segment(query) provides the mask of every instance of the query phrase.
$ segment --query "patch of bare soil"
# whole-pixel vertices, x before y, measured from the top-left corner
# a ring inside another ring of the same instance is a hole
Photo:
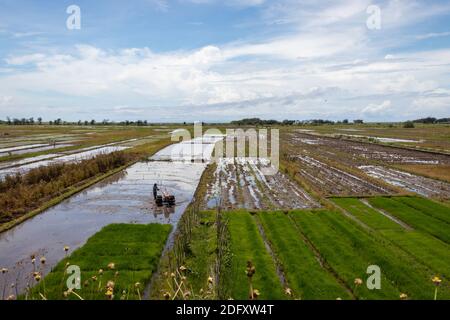
[[[299,174],[306,180],[319,192],[325,195],[368,195],[387,194],[391,192],[383,187],[378,185],[335,167],[331,166],[309,156],[298,156],[294,158],[299,162]]]
[[[396,164],[450,164],[450,156],[443,154],[433,153],[399,148],[340,139],[313,135],[301,132],[295,131],[290,133],[286,133],[282,140],[288,144],[288,150],[294,147],[314,151],[321,154],[334,154],[343,157],[341,160],[356,165],[363,165],[373,161]]]
[[[263,169],[269,165],[264,159],[248,158],[223,158],[218,162],[213,182],[208,185],[208,191],[205,198],[204,204],[204,208],[214,208],[220,202],[223,207],[227,209],[236,209],[240,208],[253,209],[289,209],[314,208],[320,206],[309,194],[295,183],[290,180],[287,176],[280,172],[273,175],[265,175]]]

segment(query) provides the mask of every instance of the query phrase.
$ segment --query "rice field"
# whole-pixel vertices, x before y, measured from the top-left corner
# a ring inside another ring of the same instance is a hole
[[[121,224],[111,224],[104,228],[89,239],[85,245],[72,253],[56,265],[45,278],[41,277],[40,268],[45,268],[45,263],[42,263],[42,257],[35,257],[40,265],[30,281],[36,285],[23,295],[22,299],[40,300],[43,296],[47,299],[56,300],[68,299],[73,300],[97,300],[101,299],[120,300],[138,300],[142,299],[146,284],[150,281],[152,274],[156,271],[159,259],[171,229],[171,225],[155,224],[143,225]],[[70,275],[70,266],[76,266],[83,270],[80,280],[80,290],[64,290],[66,282]],[[68,247],[60,250],[71,250]]]
[[[345,131],[338,135],[312,129],[281,129],[281,168],[274,174],[267,174],[266,168],[274,169],[269,159],[238,156],[214,159],[215,143],[231,138],[219,134],[171,145],[152,155],[156,151],[169,144],[168,134],[172,127],[144,128],[104,128],[42,128],[40,133],[30,128],[21,133],[12,130],[0,147],[0,178],[18,174],[15,179],[8,178],[2,186],[12,194],[19,189],[23,199],[32,199],[22,187],[21,176],[35,190],[48,190],[44,182],[36,177],[36,169],[63,166],[70,168],[118,151],[132,157],[109,178],[95,172],[65,185],[64,190],[78,190],[59,205],[38,202],[49,207],[33,213],[32,220],[0,236],[0,244],[9,257],[0,255],[0,264],[15,262],[11,257],[20,252],[21,260],[7,273],[13,278],[31,253],[37,259],[47,255],[47,261],[34,270],[32,264],[26,271],[30,286],[25,292],[20,285],[10,294],[23,299],[139,299],[200,300],[204,299],[269,300],[362,300],[435,299],[450,299],[450,214],[448,181],[418,170],[416,166],[449,166],[450,155],[413,149],[412,144],[423,143],[411,136],[395,139],[384,134],[369,142],[359,136],[361,132]],[[64,287],[66,262],[79,266],[82,271],[82,288],[71,291]],[[155,182],[163,192],[173,192],[177,198],[176,206],[159,208],[152,201],[152,187]],[[38,237],[28,253],[19,243],[26,240],[26,233],[35,235],[47,223],[52,235]],[[70,245],[78,249],[64,257],[52,247],[51,241],[60,243],[63,234],[70,238]],[[379,288],[371,288],[373,267],[379,271]],[[9,215],[11,219],[28,214],[26,208],[35,208],[29,200],[28,207]],[[81,230],[71,229],[69,224],[77,224]],[[89,189],[81,192],[89,179]],[[54,192],[46,200],[53,201]],[[6,289],[3,299],[10,293]]]

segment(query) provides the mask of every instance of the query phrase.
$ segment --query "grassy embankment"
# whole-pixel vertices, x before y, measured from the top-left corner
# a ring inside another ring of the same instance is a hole
[[[96,300],[115,299],[134,300],[142,298],[143,289],[157,268],[161,254],[171,229],[170,225],[153,224],[145,225],[119,224],[112,224],[104,228],[88,240],[86,244],[58,263],[56,267],[32,289],[29,293],[21,298],[28,299],[49,299],[53,300],[66,299],[75,299]],[[81,290],[70,291],[66,288],[66,281],[70,275],[67,271],[69,265],[79,266],[81,271]]]

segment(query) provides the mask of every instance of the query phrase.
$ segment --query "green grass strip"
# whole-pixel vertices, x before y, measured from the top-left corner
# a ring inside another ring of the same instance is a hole
[[[430,200],[425,198],[419,197],[396,197],[395,200],[403,203],[410,207],[414,208],[430,216],[440,220],[450,225],[450,209],[449,207]]]
[[[414,228],[414,229],[426,232],[447,243],[450,244],[450,225],[419,210],[405,204],[401,201],[394,198],[382,197],[376,197],[368,200],[371,205],[385,211],[403,221]]]
[[[55,300],[64,299],[63,292],[67,290],[66,283],[67,276],[66,271],[66,264],[80,266],[82,289],[74,291],[85,300],[106,300],[106,286],[108,281],[114,281],[114,299],[126,298],[130,300],[137,299],[157,268],[161,254],[172,226],[159,224],[140,225],[132,224],[113,224],[105,227],[89,239],[86,244],[58,263],[54,269],[41,281],[39,285],[33,288],[29,299],[42,299],[41,293],[47,299]],[[69,299],[79,299],[76,295],[70,294]],[[108,267],[109,263],[114,263],[114,270]],[[140,283],[140,292],[137,291],[136,283]],[[101,268],[104,272],[100,273]]]
[[[272,258],[266,249],[255,221],[253,217],[245,211],[235,211],[226,213],[226,216],[229,221],[229,228],[231,241],[232,261],[232,270],[230,270],[231,278],[231,298],[247,300],[250,294],[249,287],[249,283],[246,272],[247,261],[251,261],[256,268],[256,272],[253,278],[253,288],[259,290],[260,294],[259,299],[286,299],[274,265]]]
[[[407,230],[375,210],[367,206],[358,199],[333,199],[334,202],[340,206],[396,245],[413,256],[423,264],[428,266],[437,273],[450,278],[450,246],[444,242],[428,234],[417,230],[411,231]],[[406,199],[405,196],[399,199]]]
[[[260,213],[259,215],[267,237],[271,244],[276,255],[282,264],[285,275],[290,287],[293,291],[294,297],[308,300],[309,299],[334,300],[339,297],[343,299],[350,299],[351,295],[338,281],[334,276],[322,267],[314,254],[304,241],[299,232],[288,215],[279,212],[273,213]]]
[[[398,230],[400,231],[404,229],[402,226],[395,222],[373,209],[367,206],[358,199],[356,198],[335,198],[331,200],[345,210],[353,215],[364,223],[370,227],[375,230]]]
[[[337,212],[321,211],[314,212],[296,212],[291,215],[303,232],[314,244],[324,258],[330,265],[349,286],[354,288],[355,295],[360,299],[399,299],[399,293],[406,293],[412,299],[433,299],[434,286],[431,280],[434,274],[431,270],[391,243],[360,227],[357,223]],[[367,279],[367,267],[371,265],[378,265],[381,269],[381,290],[369,290],[364,284],[356,288],[353,281],[357,278]],[[450,298],[450,291],[448,284],[441,287],[440,298]]]

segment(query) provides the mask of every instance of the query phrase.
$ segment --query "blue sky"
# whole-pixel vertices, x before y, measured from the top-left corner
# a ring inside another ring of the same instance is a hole
[[[427,116],[450,117],[450,1],[388,0],[377,1],[361,0],[316,1],[272,0],[146,0],[48,1],[0,0],[0,117],[42,117],[47,120],[59,117],[70,120],[87,119],[170,121],[225,121],[247,117],[286,119],[326,118],[335,120],[362,118],[368,121],[396,121]],[[67,7],[74,4],[81,8],[81,30],[70,30],[66,28]],[[368,28],[367,20],[374,17],[368,8],[375,5],[380,11],[379,29]]]

